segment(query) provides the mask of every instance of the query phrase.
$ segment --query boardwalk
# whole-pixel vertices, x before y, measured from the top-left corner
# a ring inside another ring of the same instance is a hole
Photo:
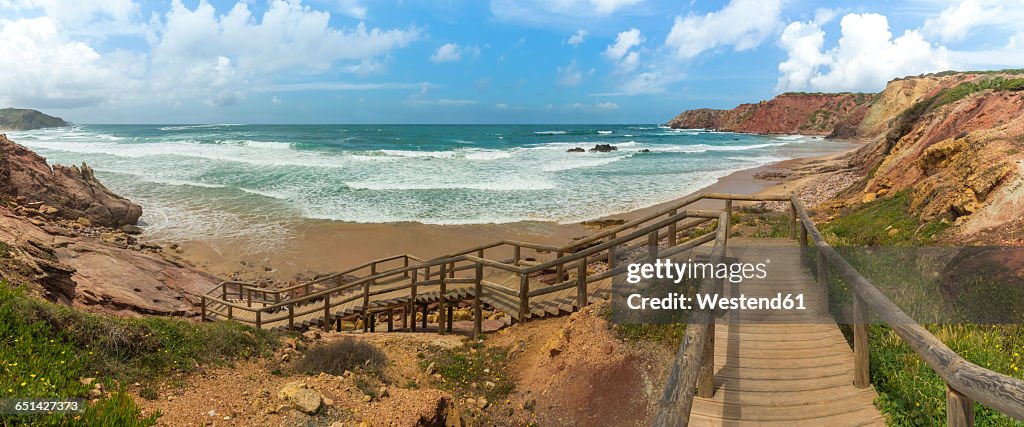
[[[768,313],[763,322],[729,318],[718,322],[715,330],[714,395],[710,398],[695,398],[690,416],[690,426],[746,425],[769,426],[827,425],[837,426],[884,425],[884,419],[872,402],[877,395],[873,388],[856,388],[853,384],[853,352],[836,324],[829,318],[821,316],[817,285],[795,257],[774,257],[769,277],[744,281],[742,285],[743,294],[748,297],[772,297],[778,292],[802,293],[808,297],[806,314],[792,315],[788,312]],[[788,239],[734,239],[729,240],[729,246],[741,250],[743,246],[772,247],[785,247],[796,253],[798,242]],[[739,287],[725,287],[726,296],[734,296]],[[771,323],[785,320],[793,323]]]
[[[248,283],[224,282],[201,297],[203,320],[233,320],[264,329],[300,329],[314,325],[341,327],[340,319],[361,317],[364,330],[373,328],[384,314],[390,331],[397,312],[406,328],[426,327],[429,310],[435,311],[438,334],[452,331],[452,305],[467,301],[472,304],[473,336],[480,335],[484,306],[505,313],[517,322],[571,312],[597,300],[609,298],[614,281],[623,280],[627,262],[673,258],[697,250],[714,263],[731,259],[753,263],[766,258],[752,247],[775,255],[789,250],[799,255],[776,257],[769,276],[735,285],[705,277],[698,286],[702,294],[721,292],[726,296],[771,297],[778,293],[803,294],[806,310],[728,311],[692,310],[683,340],[670,369],[654,422],[656,426],[704,425],[849,426],[885,424],[872,402],[877,396],[870,382],[869,314],[877,315],[947,383],[947,414],[950,426],[972,426],[975,401],[1018,419],[1024,419],[1024,381],[994,372],[963,359],[894,305],[823,239],[799,199],[791,196],[756,196],[710,193],[692,195],[648,215],[557,247],[505,240],[428,260],[405,254],[369,262],[311,282],[285,288],[269,288]],[[734,201],[789,201],[790,205],[789,239],[749,239],[729,236]],[[853,350],[828,313],[829,274],[812,277],[805,268],[805,251],[816,258],[818,272],[833,269],[853,292]],[[704,199],[725,201],[721,211],[686,210],[691,204]]]

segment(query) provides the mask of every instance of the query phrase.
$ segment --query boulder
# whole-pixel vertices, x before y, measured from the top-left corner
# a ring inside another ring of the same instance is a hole
[[[84,218],[95,224],[110,227],[119,227],[126,224],[136,224],[142,213],[142,207],[113,193],[96,180],[93,170],[84,163],[80,167],[76,166],[48,165],[46,159],[26,148],[9,140],[6,135],[0,134],[0,197],[17,200],[24,204],[41,202],[51,214],[72,220]]]
[[[584,148],[580,147],[575,147],[567,150],[567,152],[574,153],[579,153],[586,152],[586,150]]]
[[[597,144],[594,148],[590,149],[590,152],[608,152],[617,151],[618,149],[617,147],[609,144]]]
[[[323,396],[318,392],[309,388],[307,384],[303,382],[294,382],[286,384],[279,392],[278,398],[289,403],[296,409],[304,413],[311,415],[315,414],[319,411],[323,404]]]

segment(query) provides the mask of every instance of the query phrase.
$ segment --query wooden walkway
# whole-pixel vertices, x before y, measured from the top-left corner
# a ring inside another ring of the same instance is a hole
[[[691,426],[822,426],[885,425],[884,419],[872,402],[878,396],[873,388],[856,388],[853,384],[853,352],[840,330],[830,317],[821,316],[819,293],[815,280],[801,267],[798,257],[776,256],[765,279],[745,279],[740,286],[725,286],[723,291],[726,296],[738,296],[740,290],[745,297],[774,297],[777,292],[804,294],[807,300],[806,309],[801,313],[791,310],[758,312],[757,319],[740,319],[744,311],[734,311],[715,324],[714,396],[710,398],[695,397],[689,420]],[[773,246],[796,253],[799,249],[797,242],[789,239],[748,239],[734,238],[729,241],[731,257],[745,246],[756,247],[753,253],[761,253]],[[738,258],[740,262],[762,262],[764,258],[749,253]]]
[[[507,292],[498,291],[494,286],[482,288],[481,301],[496,310],[506,313],[514,320],[519,321],[519,298],[512,295],[519,285],[519,276],[509,272],[497,271],[484,278],[487,282],[505,288]],[[569,313],[579,308],[576,302],[576,288],[569,288],[545,294],[531,300],[530,307],[530,317],[536,318]],[[303,329],[316,325],[321,325],[325,317],[322,303],[314,302],[295,306],[293,318],[282,318],[261,323],[261,327],[270,330]],[[406,288],[412,280],[405,277],[379,282],[375,286],[403,288],[370,297],[368,307],[370,311],[404,306],[412,300]],[[363,312],[363,299],[356,299],[330,308],[328,320],[358,315]],[[446,290],[446,301],[470,300],[474,298],[474,288],[472,284],[450,284]],[[599,281],[588,283],[589,302],[607,299],[613,279],[607,278]],[[418,305],[435,303],[440,300],[439,285],[422,285],[415,301]],[[214,302],[207,305],[207,318],[226,320],[226,308]],[[232,313],[232,319],[246,323],[255,323],[255,312],[239,310]],[[358,296],[362,290],[354,290],[347,295]],[[243,300],[228,300],[238,303]]]

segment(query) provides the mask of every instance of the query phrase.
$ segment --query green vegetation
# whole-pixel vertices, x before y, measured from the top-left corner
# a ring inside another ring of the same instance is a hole
[[[361,369],[378,376],[381,374],[387,360],[383,352],[371,343],[356,340],[347,337],[338,341],[315,347],[307,351],[295,368],[301,372],[311,375],[316,375],[322,372],[334,375],[341,375],[346,371],[355,371]]]
[[[946,422],[946,383],[906,345],[889,327],[882,325],[872,325],[870,329],[871,351],[871,379],[880,395],[875,404],[889,417],[891,425],[940,425]],[[925,325],[928,330],[961,356],[985,368],[1024,379],[1024,325]],[[1020,426],[1021,423],[977,403],[975,407],[975,421],[977,426]]]
[[[230,322],[200,324],[184,320],[155,317],[140,319],[126,319],[95,315],[28,297],[21,289],[0,282],[0,397],[60,397],[65,398],[88,397],[91,387],[79,380],[90,376],[114,391],[111,395],[102,398],[74,421],[87,425],[153,425],[158,414],[141,419],[139,409],[127,394],[117,389],[116,384],[139,382],[150,384],[153,380],[174,372],[188,372],[205,363],[223,363],[232,359],[256,356],[269,351],[276,341],[272,335]],[[74,423],[72,416],[56,416],[44,417],[0,417],[0,425],[14,424],[61,425]]]
[[[733,235],[754,237],[761,238],[777,238],[789,236],[790,219],[788,214],[769,211],[762,209],[748,207],[744,207],[733,213],[731,219]]]
[[[990,78],[981,78],[976,80],[963,83],[951,88],[946,89],[937,94],[936,99],[932,106],[933,109],[951,103],[961,100],[972,94],[987,90],[1000,91],[1015,91],[1024,90],[1024,78],[1017,78],[1009,79],[1001,77],[992,77]]]
[[[0,130],[30,130],[42,128],[68,126],[68,123],[59,118],[47,115],[35,110],[27,109],[4,108],[6,109],[0,109]]]
[[[830,223],[821,225],[822,234],[853,266],[914,319],[944,319],[947,323],[974,315],[954,307],[964,304],[962,299],[955,304],[951,303],[939,288],[939,280],[926,272],[942,261],[933,255],[942,251],[937,245],[923,252],[918,247],[934,244],[936,236],[949,225],[941,221],[922,222],[909,211],[909,193],[901,192],[845,211]],[[874,324],[870,326],[871,370],[872,383],[879,394],[876,404],[892,425],[907,426],[941,425],[946,421],[946,383],[906,345],[891,328],[883,324]],[[930,332],[967,360],[997,372],[1024,379],[1024,325],[923,324]],[[852,290],[833,269],[830,273],[830,296],[834,316],[844,317],[842,311],[852,305]],[[976,424],[980,426],[1015,426],[1021,423],[979,404],[975,408]],[[897,247],[857,248],[852,246],[884,246]],[[899,231],[890,234],[891,228]],[[852,339],[846,328],[847,338]]]
[[[420,362],[421,368],[427,369],[433,364],[435,373],[441,377],[436,382],[437,387],[464,395],[482,395],[490,402],[496,402],[510,394],[514,389],[514,381],[507,372],[506,359],[507,348],[486,347],[481,344],[475,344],[469,348],[449,349],[430,349]]]
[[[895,246],[926,245],[934,242],[937,236],[950,225],[948,221],[936,220],[924,223],[916,216],[909,213],[910,203],[910,192],[905,190],[888,197],[881,198],[869,203],[862,204],[844,211],[833,221],[820,227],[826,238],[836,246]]]

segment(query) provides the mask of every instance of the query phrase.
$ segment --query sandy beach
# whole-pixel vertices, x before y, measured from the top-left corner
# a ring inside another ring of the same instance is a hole
[[[553,222],[520,222],[501,224],[435,225],[410,222],[371,224],[310,220],[301,223],[290,238],[266,242],[255,250],[238,250],[242,245],[236,241],[210,241],[198,240],[179,242],[167,251],[185,262],[220,277],[246,281],[298,282],[391,255],[406,253],[426,259],[440,256],[475,246],[505,239],[557,245],[594,233],[600,227],[581,224],[561,224]],[[731,173],[699,191],[745,194],[782,194],[822,181],[834,174],[830,172],[821,173],[824,166],[835,164],[839,158],[853,150],[848,148],[820,156],[793,159]],[[609,220],[630,220],[680,200],[676,200],[602,218]],[[714,200],[695,203],[694,208],[720,208]],[[833,179],[844,180],[849,179],[833,175]],[[828,192],[815,192],[828,196]]]

